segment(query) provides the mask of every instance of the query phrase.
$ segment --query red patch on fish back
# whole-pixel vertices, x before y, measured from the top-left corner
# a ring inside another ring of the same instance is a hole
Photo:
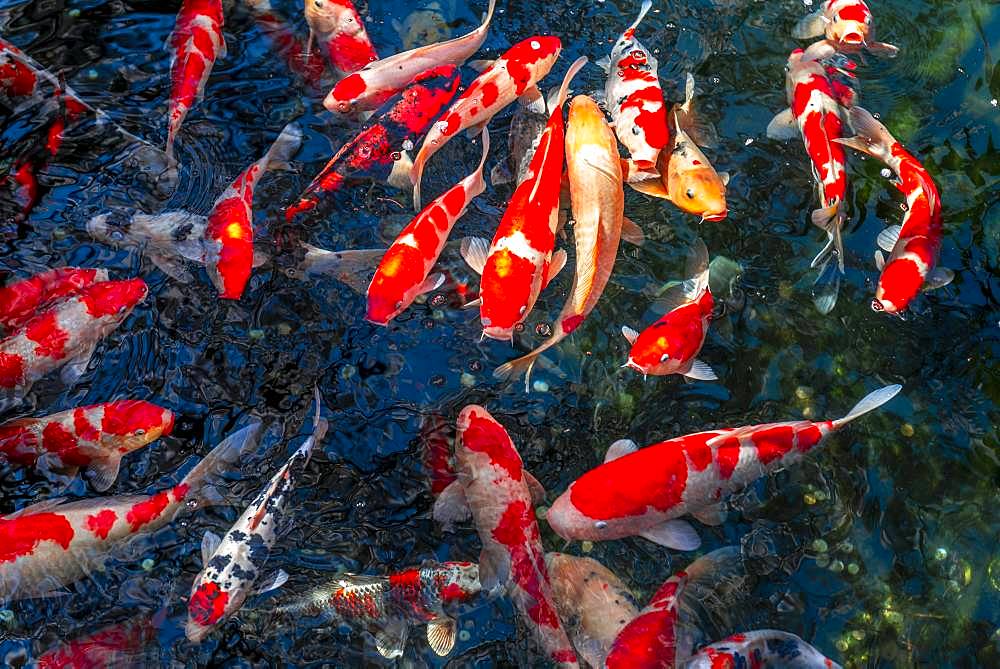
[[[797,450],[801,452],[807,452],[817,444],[821,440],[823,435],[821,430],[817,425],[813,424],[801,429],[797,432]]]
[[[481,100],[483,107],[488,108],[495,103],[499,95],[499,89],[496,83],[488,81],[483,83],[482,87]]]
[[[60,327],[56,311],[52,310],[30,321],[26,327],[25,332],[26,337],[37,344],[34,351],[37,356],[58,359],[65,357],[65,347],[69,337],[68,333]]]
[[[585,318],[582,314],[578,314],[569,317],[563,320],[561,326],[563,330],[566,334],[570,334],[578,328]]]
[[[86,518],[85,525],[93,534],[103,540],[107,538],[117,518],[117,514],[112,509],[105,509]]]
[[[101,435],[99,430],[89,422],[86,409],[81,407],[74,410],[73,417],[74,431],[78,437],[87,441],[95,442],[99,441]]]
[[[675,629],[676,613],[671,611],[652,611],[640,615],[622,629],[605,661],[606,669],[630,669],[674,666],[676,647]]]
[[[902,311],[920,291],[924,282],[924,277],[915,261],[906,257],[900,257],[888,263],[883,269],[878,285],[882,299],[891,302],[896,311]]]
[[[141,527],[150,523],[157,519],[168,506],[170,501],[168,492],[160,492],[143,501],[136,504],[126,513],[126,520],[132,527],[133,532],[138,531]]]
[[[335,99],[344,102],[348,102],[353,100],[363,94],[367,87],[365,80],[360,74],[354,73],[343,79],[335,86],[332,92]]]
[[[213,625],[221,619],[229,599],[229,594],[222,590],[215,582],[207,582],[200,584],[189,600],[189,615],[193,621],[203,626]]]
[[[35,421],[29,420],[23,422],[19,421],[0,426],[0,452],[8,461],[30,466],[37,462],[38,439],[35,431],[31,429]]]
[[[22,383],[24,379],[25,366],[23,358],[18,355],[0,352],[0,387],[9,388],[13,388]]]
[[[448,136],[452,135],[462,129],[462,118],[460,113],[454,112],[448,114],[444,121],[445,125],[441,131],[443,135]]]
[[[505,469],[513,481],[521,481],[523,464],[508,434],[500,424],[488,416],[477,415],[474,411],[469,411],[468,416],[469,425],[460,435],[462,445],[469,450],[483,453],[489,456],[491,463]]]
[[[737,438],[725,438],[717,445],[715,458],[719,470],[719,474],[722,479],[727,480],[731,478],[739,461],[741,448]]]
[[[82,454],[78,449],[78,441],[75,435],[58,422],[52,421],[43,428],[42,435],[43,449],[57,456],[64,464],[72,466],[82,466],[90,463],[90,458]]]
[[[444,195],[442,200],[445,207],[452,218],[457,218],[466,204],[466,194],[463,186],[459,185],[452,188]]]
[[[44,541],[54,542],[67,550],[75,534],[67,517],[57,513],[30,513],[11,520],[0,519],[0,563],[13,562],[20,557],[33,553],[38,545]]]
[[[753,435],[752,440],[757,449],[757,457],[765,466],[779,459],[793,449],[795,430],[791,425],[781,425],[756,431]]]

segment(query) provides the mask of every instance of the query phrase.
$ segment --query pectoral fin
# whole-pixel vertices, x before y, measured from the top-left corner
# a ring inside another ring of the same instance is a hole
[[[83,375],[86,371],[97,345],[96,342],[87,347],[63,366],[60,373],[60,377],[63,383],[67,386],[73,386]]]
[[[792,37],[796,39],[809,39],[821,35],[825,33],[827,21],[822,10],[817,10],[807,15],[798,21],[792,30]]]
[[[467,237],[462,239],[460,252],[463,258],[470,267],[474,271],[478,274],[482,274],[486,263],[489,251],[490,243],[483,238],[475,237]]]
[[[544,503],[546,500],[547,493],[543,485],[532,475],[529,472],[525,471],[523,473],[530,493],[533,505],[538,505]]]
[[[896,225],[885,228],[877,237],[877,246],[888,253],[892,253],[898,241],[901,230],[901,225]]]
[[[639,333],[633,329],[628,326],[621,326],[621,332],[623,336],[627,339],[630,345],[634,345],[634,344],[638,337]]]
[[[376,648],[379,654],[388,659],[392,659],[397,658],[403,655],[405,645],[408,634],[408,626],[406,622],[398,618],[391,618],[374,633]]]
[[[606,463],[630,454],[636,452],[638,448],[637,444],[633,441],[629,439],[621,439],[612,443],[608,449],[605,456],[604,461]]]
[[[695,530],[688,522],[676,519],[667,521],[659,525],[642,532],[640,536],[660,545],[676,550],[685,551],[697,550],[701,543],[700,538]]]
[[[682,374],[687,377],[696,380],[713,381],[719,379],[709,365],[698,359],[694,359],[691,363],[690,369]]]
[[[459,481],[452,481],[439,495],[433,507],[432,514],[433,519],[442,524],[445,530],[450,530],[455,523],[464,521],[471,517],[471,510],[466,499],[464,487]]]
[[[267,576],[254,590],[254,594],[262,594],[279,588],[285,584],[289,578],[289,574],[282,569],[278,569],[277,571]]]
[[[779,113],[770,121],[767,127],[766,133],[769,138],[782,141],[787,141],[795,139],[799,137],[799,131],[792,110],[787,108]]]
[[[428,644],[437,655],[442,657],[448,655],[454,647],[457,633],[457,625],[455,620],[446,616],[442,616],[432,620],[428,623],[426,632]]]
[[[923,289],[925,291],[932,290],[943,287],[951,283],[955,276],[953,270],[943,267],[936,267],[927,275]]]
[[[623,217],[623,221],[621,238],[626,241],[634,245],[639,246],[643,245],[645,241],[645,237],[641,228],[633,221],[627,217]]]
[[[726,515],[724,505],[720,502],[708,506],[691,513],[694,518],[705,525],[712,526],[716,526],[720,525],[724,522]]]
[[[219,535],[207,530],[203,537],[201,545],[201,552],[202,566],[207,565],[214,555],[222,541]]]
[[[97,492],[104,492],[110,488],[118,477],[121,460],[121,455],[116,452],[103,459],[92,460],[84,472],[84,477],[88,479],[92,488]]]
[[[636,182],[629,182],[629,185],[635,190],[642,193],[656,198],[670,200],[670,196],[662,179],[660,178],[654,178]]]

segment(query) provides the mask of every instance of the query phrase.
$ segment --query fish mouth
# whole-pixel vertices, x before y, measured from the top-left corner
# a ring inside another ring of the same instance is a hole
[[[707,221],[716,222],[721,221],[727,218],[728,214],[728,210],[724,210],[717,213],[703,214],[702,219],[703,221]]]
[[[644,369],[630,357],[629,357],[626,363],[621,368],[630,368],[641,374],[646,375],[646,373]]]
[[[483,328],[483,335],[492,339],[500,341],[513,342],[514,333],[512,328],[505,328],[493,326],[488,326]]]
[[[841,43],[854,46],[861,46],[864,42],[864,36],[858,32],[852,31],[843,35],[840,40]]]

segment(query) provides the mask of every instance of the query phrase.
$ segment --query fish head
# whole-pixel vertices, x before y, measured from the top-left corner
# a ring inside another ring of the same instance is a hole
[[[374,324],[385,326],[411,303],[416,292],[415,288],[407,289],[400,275],[395,272],[394,258],[390,258],[387,254],[374,276],[367,292],[366,320]],[[412,291],[414,295],[407,295]]]
[[[670,155],[667,170],[667,188],[671,201],[679,208],[687,213],[700,216],[702,220],[719,221],[725,219],[728,213],[726,198],[726,185],[704,155],[682,130],[677,132],[679,141]]]
[[[87,231],[95,239],[109,245],[116,247],[135,245],[144,240],[136,237],[131,230],[131,217],[123,212],[116,210],[92,217],[86,224]]]
[[[342,24],[353,19],[352,13],[353,5],[335,0],[304,0],[304,12],[307,23],[312,31],[318,34],[325,35],[343,30],[347,27]]]
[[[460,471],[470,466],[470,462],[476,462],[471,466],[476,467],[484,465],[504,470],[506,475],[516,480],[523,479],[523,463],[510,437],[502,425],[484,408],[478,405],[468,405],[460,413],[456,422],[457,436],[455,447],[456,462]]]
[[[81,299],[86,304],[88,313],[95,318],[111,317],[117,322],[124,320],[134,307],[146,297],[148,290],[146,283],[140,278],[106,281],[92,285],[81,293]]]
[[[344,114],[349,113],[354,110],[360,100],[370,89],[362,74],[355,72],[340,80],[328,94],[323,103],[327,110]]]
[[[109,403],[105,406],[102,421],[102,431],[122,438],[121,451],[127,452],[140,448],[162,437],[171,434],[175,420],[173,412],[149,402],[134,400],[122,400]]]
[[[520,86],[532,78],[537,81],[546,75],[559,57],[562,47],[561,40],[554,36],[540,36],[536,35],[523,40],[513,46],[501,56],[506,63],[506,69],[518,86],[518,94],[522,92]]]
[[[667,333],[654,328],[649,328],[640,335],[631,348],[626,366],[631,368],[644,375],[667,375],[677,372],[682,363],[678,357],[670,355],[670,351],[674,348]]]
[[[185,634],[188,640],[194,643],[200,643],[227,615],[230,610],[234,610],[239,607],[229,592],[212,580],[201,578],[195,581],[188,604],[188,616],[185,628]]]
[[[552,505],[546,513],[546,520],[552,529],[561,537],[567,540],[584,540],[597,541],[614,539],[628,534],[616,534],[617,519],[611,518],[592,518],[576,507],[572,500],[573,484]]]
[[[439,592],[440,598],[443,604],[466,602],[479,594],[481,590],[478,564],[470,562],[449,562],[441,565],[443,569],[443,575]]]

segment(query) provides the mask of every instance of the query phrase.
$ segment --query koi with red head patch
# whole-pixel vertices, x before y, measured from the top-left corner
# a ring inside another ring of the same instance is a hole
[[[635,30],[652,6],[651,0],[645,0],[635,21],[618,39],[609,58],[598,63],[608,74],[605,90],[605,97],[619,141],[630,151],[629,180],[640,180],[660,177],[657,164],[661,151],[669,145],[670,137],[664,100],[657,73],[657,59],[635,38]]]
[[[605,659],[620,630],[639,614],[639,608],[632,593],[613,572],[594,559],[550,552],[545,557],[552,585],[554,603],[574,645],[581,658],[591,667],[604,667]]]
[[[55,301],[77,293],[96,282],[108,281],[108,273],[106,269],[64,267],[49,270],[24,279],[17,280],[0,289],[0,327],[11,329],[18,328],[32,318],[41,310],[52,305]]]
[[[876,264],[881,273],[872,305],[873,310],[897,315],[902,313],[921,290],[929,290],[947,285],[955,278],[952,270],[936,266],[942,238],[942,214],[940,196],[934,180],[921,163],[894,138],[885,126],[863,108],[853,107],[850,113],[851,123],[857,135],[837,141],[874,157],[891,169],[897,177],[896,185],[906,198],[906,207],[901,224],[887,228],[878,236],[878,244],[882,251],[876,251]],[[889,254],[888,259],[883,256],[882,250]]]
[[[148,658],[144,657],[144,649],[155,641],[158,632],[155,620],[156,616],[141,615],[107,626],[96,632],[63,642],[47,650],[36,658],[32,666],[36,669],[96,669],[100,667],[125,667],[146,666]]]
[[[375,273],[367,292],[366,320],[378,325],[384,325],[410,306],[417,296],[435,290],[441,286],[445,279],[444,274],[431,272],[447,241],[452,229],[473,199],[486,190],[483,172],[489,149],[489,132],[485,127],[482,136],[482,158],[476,170],[425,207],[401,232],[386,252]]]
[[[462,410],[457,420],[458,438],[454,447],[458,478],[438,498],[434,506],[434,518],[448,527],[457,520],[472,516],[483,546],[478,565],[482,587],[489,591],[504,588],[552,662],[561,667],[579,667],[578,661],[555,609],[533,502],[544,497],[542,486],[523,469],[521,458],[504,428],[482,406],[470,405]]]
[[[615,442],[608,451],[604,463],[581,476],[554,502],[546,516],[550,527],[567,540],[608,540],[640,535],[664,546],[680,550],[694,550],[701,544],[697,532],[681,516],[689,513],[705,524],[718,525],[722,518],[722,503],[727,496],[764,475],[797,462],[821,445],[828,435],[892,399],[902,389],[897,384],[874,391],[864,398],[843,418],[830,421],[798,421],[718,429],[681,436],[641,449],[628,439]]]
[[[52,499],[40,502],[7,516],[0,516],[0,602],[44,596],[71,584],[102,565],[112,550],[139,535],[150,533],[172,522],[180,511],[220,502],[222,497],[210,482],[220,471],[233,465],[244,452],[255,445],[260,425],[255,423],[231,435],[216,447],[177,484],[150,495],[98,497],[65,503],[63,499]]]
[[[689,378],[701,380],[716,380],[717,376],[708,365],[696,358],[704,343],[715,304],[709,286],[709,261],[707,248],[699,238],[692,248],[688,261],[688,280],[657,301],[656,308],[668,310],[664,315],[640,334],[627,326],[622,326],[622,333],[632,346],[625,367],[629,367],[644,375],[658,375],[681,374]]]
[[[168,109],[168,137],[166,145],[166,154],[173,158],[173,146],[178,132],[188,112],[201,95],[217,58],[225,57],[227,50],[222,31],[224,18],[221,0],[183,0],[170,41],[173,58],[171,66],[171,93]]]
[[[309,44],[317,41],[333,68],[345,74],[350,74],[377,60],[378,55],[368,35],[361,18],[351,0],[304,0],[304,9],[305,17],[310,29]]]
[[[850,53],[866,49],[876,54],[891,57],[896,56],[899,50],[896,46],[874,40],[873,18],[870,9],[864,0],[824,0],[820,8],[800,20],[793,29],[792,35],[797,39],[808,39],[823,35],[839,50]]]
[[[311,434],[290,457],[255,498],[222,539],[211,531],[204,535],[201,547],[203,567],[191,587],[185,631],[188,640],[197,643],[240,609],[248,596],[276,589],[287,581],[288,574],[280,570],[265,577],[263,570],[279,533],[287,524],[285,509],[290,495],[309,461],[313,447],[324,438],[328,423],[320,417],[320,394],[314,389],[315,411]]]
[[[458,98],[438,123],[433,126],[426,136],[414,161],[410,175],[414,188],[414,208],[420,210],[422,172],[428,160],[453,137],[463,129],[485,127],[491,118],[518,98],[535,99],[541,95],[536,86],[537,82],[547,75],[562,50],[561,41],[555,37],[534,36],[524,40],[514,45],[478,76]]]
[[[395,174],[394,168],[408,169],[409,161],[401,155],[417,143],[441,112],[457,95],[460,83],[459,71],[454,65],[443,65],[426,71],[416,77],[410,86],[386,102],[362,127],[358,135],[342,147],[313,180],[294,204],[290,205],[285,212],[286,220],[291,223],[297,216],[316,209],[325,198],[340,190],[352,180],[366,178],[382,181],[387,180],[394,185],[409,187],[407,176]]]
[[[359,70],[339,81],[324,100],[324,106],[331,112],[348,113],[354,111],[375,109],[408,85],[417,75],[431,68],[447,64],[459,66],[479,50],[487,35],[496,0],[490,0],[487,14],[481,26],[464,36],[439,43],[426,45],[369,63]]]
[[[145,298],[147,291],[145,281],[136,279],[95,283],[41,312],[0,342],[0,403],[6,398],[18,402],[35,382],[57,369],[62,369],[63,382],[70,386],[83,374],[99,342],[118,327],[128,316],[136,305]]]
[[[794,634],[777,630],[756,630],[733,635],[721,641],[705,646],[692,656],[686,665],[686,669],[743,669],[747,668],[772,669],[841,669],[841,665],[826,657],[817,649]]]
[[[491,243],[478,237],[463,240],[462,255],[473,270],[482,275],[479,301],[483,335],[496,339],[513,341],[514,329],[526,320],[541,292],[566,263],[566,251],[554,252],[555,238],[559,222],[559,209],[565,147],[563,107],[571,79],[588,61],[581,57],[569,67],[550,112],[550,116],[528,168],[528,177],[515,189]]]
[[[576,272],[570,294],[554,325],[552,336],[528,354],[498,367],[494,373],[494,377],[506,379],[524,374],[527,390],[531,370],[541,353],[559,343],[577,329],[595,307],[612,273],[621,237],[640,244],[643,234],[636,225],[624,217],[623,175],[616,140],[600,108],[590,97],[579,95],[572,99],[569,107],[566,149],[576,248]]]
[[[296,597],[296,602],[279,606],[267,614],[270,619],[274,614],[294,620],[300,626],[302,618],[318,616],[369,629],[375,637],[377,651],[386,658],[397,658],[403,653],[410,626],[427,624],[426,636],[429,646],[439,656],[448,655],[454,647],[457,631],[456,620],[445,611],[454,605],[468,603],[477,597],[481,590],[478,565],[467,562],[431,563],[382,576],[345,574]]]
[[[835,255],[840,274],[844,273],[844,256],[842,229],[846,219],[845,203],[847,182],[846,177],[846,160],[843,148],[836,140],[842,137],[846,112],[837,101],[844,98],[844,91],[835,91],[825,67],[821,61],[836,55],[833,46],[826,41],[813,44],[805,51],[798,49],[792,52],[788,60],[786,79],[787,97],[790,107],[776,115],[767,128],[768,137],[786,140],[801,137],[811,162],[813,175],[818,187],[821,207],[812,212],[811,219],[814,224],[827,232],[829,241],[811,263],[812,268],[826,263],[831,254]],[[824,314],[832,310],[836,302],[839,276],[835,276],[835,285],[815,299],[817,308]]]
[[[171,433],[174,423],[174,414],[169,410],[148,402],[136,400],[121,400],[107,403],[81,407],[37,418],[23,418],[0,425],[0,458],[17,464],[39,468],[45,474],[73,477],[79,468],[84,467],[93,488],[99,492],[106,491],[117,478],[121,459],[124,455]]]

